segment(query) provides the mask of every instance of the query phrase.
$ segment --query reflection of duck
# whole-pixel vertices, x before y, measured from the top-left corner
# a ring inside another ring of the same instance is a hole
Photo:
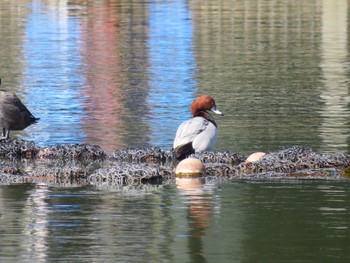
[[[35,118],[31,113],[16,95],[10,92],[4,90],[0,90],[0,124],[3,128],[2,139],[8,139],[11,130],[22,130],[39,120],[39,118]],[[1,79],[0,82],[1,84]]]
[[[214,207],[214,202],[213,193],[207,188],[206,190],[204,187],[206,181],[204,177],[194,178],[176,178],[176,184],[180,194],[186,207],[188,207],[188,250],[191,251],[190,256],[190,262],[207,262],[204,256],[204,237],[206,236],[206,232],[210,225]]]
[[[209,150],[215,145],[217,139],[218,133],[217,125],[211,115],[207,111],[209,110],[217,114],[223,114],[217,110],[215,102],[212,97],[207,95],[203,95],[196,99],[191,105],[191,111],[193,118],[182,123],[179,127],[177,131],[173,146],[173,152],[174,156],[177,160],[181,160],[185,158],[189,155],[196,152],[197,153]]]

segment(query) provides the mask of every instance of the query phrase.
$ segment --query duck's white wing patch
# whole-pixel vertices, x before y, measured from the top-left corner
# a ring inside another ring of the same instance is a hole
[[[196,153],[202,152],[204,151],[211,150],[214,146],[216,143],[218,135],[218,130],[214,124],[210,122],[209,122],[205,130],[196,136],[193,142],[192,141],[192,146]]]
[[[195,137],[206,129],[209,123],[210,122],[201,117],[196,117],[194,118],[186,121],[181,124],[178,129],[176,133],[176,138],[175,136],[173,147],[174,149],[179,146],[187,144],[194,141]]]

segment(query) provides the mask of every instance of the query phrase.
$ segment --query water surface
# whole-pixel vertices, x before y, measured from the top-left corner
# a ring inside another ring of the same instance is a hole
[[[208,183],[202,187],[193,188],[171,185],[162,187],[152,192],[132,191],[124,192],[106,191],[87,188],[67,189],[49,188],[45,186],[24,185],[0,187],[0,197],[1,213],[0,219],[1,241],[0,257],[2,261],[31,262],[45,262],[60,261],[79,262],[83,261],[96,262],[336,262],[347,262],[350,258],[347,245],[350,240],[349,230],[350,208],[349,184],[336,182],[300,182],[278,182],[235,182],[216,185]]]
[[[217,149],[246,153],[275,150],[281,147],[296,144],[311,147],[316,150],[331,152],[349,152],[349,115],[348,10],[346,1],[286,1],[280,2],[222,1],[218,2],[206,1],[104,1],[84,3],[80,1],[27,1],[8,1],[1,4],[2,39],[0,55],[1,67],[0,71],[5,87],[18,93],[35,115],[41,118],[40,123],[17,135],[44,145],[65,142],[99,144],[109,152],[122,147],[157,146],[170,149],[177,126],[184,120],[190,118],[189,105],[197,95],[210,94],[215,98],[219,108],[227,115],[216,118],[220,131]]]
[[[288,145],[302,145],[324,152],[350,153],[349,38],[349,5],[345,0],[285,1],[251,1],[245,0],[201,1],[195,0],[143,1],[13,0],[0,2],[0,75],[4,88],[16,92],[36,117],[41,118],[37,124],[13,135],[43,145],[59,143],[87,143],[100,145],[108,152],[125,147],[156,146],[169,150],[178,125],[190,116],[189,105],[198,95],[209,94],[215,98],[219,109],[226,115],[216,118],[220,131],[216,150],[225,150],[247,154],[257,151],[272,151]],[[22,185],[0,186],[0,262],[49,262],[58,261],[83,262],[349,262],[349,184],[345,181],[299,181],[210,183],[191,187],[173,184],[142,189],[98,189],[86,187],[58,188],[41,185]]]

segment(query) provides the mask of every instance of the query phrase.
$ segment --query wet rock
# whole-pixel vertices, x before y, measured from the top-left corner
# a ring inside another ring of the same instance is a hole
[[[38,153],[39,158],[54,159],[61,159],[74,160],[83,161],[98,160],[102,160],[107,157],[106,153],[102,150],[100,146],[95,145],[83,144],[56,144],[56,145],[49,147],[44,148],[40,150],[39,155]]]
[[[66,167],[55,167],[45,168],[41,167],[33,170],[31,172],[27,173],[27,175],[34,178],[35,177],[59,178],[66,178],[70,180],[83,179],[87,178],[87,170],[83,168],[79,167],[70,167],[64,166]]]
[[[217,179],[218,181],[227,180],[236,176],[239,172],[237,169],[237,165],[245,162],[246,158],[245,156],[237,153],[232,153],[225,151],[226,152],[221,152],[207,151],[209,152],[197,153],[190,156],[197,158],[202,161],[205,165],[205,177],[210,177],[213,181]]]
[[[1,166],[0,169],[0,173],[3,174],[17,175],[21,175],[22,173],[20,169],[16,167],[5,166]]]
[[[36,158],[39,151],[39,147],[36,146],[34,142],[30,141],[26,141],[19,139],[9,139],[5,140],[1,140],[0,143],[0,157],[3,158],[13,159],[15,158],[19,159],[20,158],[32,159]]]
[[[102,184],[94,185],[95,188],[100,190],[107,191],[115,191],[119,194],[121,194],[124,196],[126,195],[130,197],[138,197],[148,193],[157,191],[158,190],[163,189],[164,184],[148,184],[150,183],[135,185],[111,185],[103,183]]]
[[[297,146],[283,149],[275,152],[269,153],[262,157],[259,161],[252,163],[243,163],[237,167],[237,174],[242,175],[262,174],[267,173],[285,174],[285,178],[292,173],[303,170],[303,171],[315,169],[330,168],[342,167],[344,168],[350,166],[350,155],[344,154],[339,154],[321,153],[313,152],[310,148],[306,148]]]
[[[136,189],[138,188],[133,186],[148,184],[155,185],[175,184],[175,167],[176,163],[172,161],[171,153],[156,147],[142,148],[128,148],[115,151],[109,157],[99,146],[83,144],[59,144],[49,147],[38,147],[32,142],[15,139],[0,142],[0,184],[23,183],[44,183],[48,185],[63,186],[78,186],[90,184],[98,187],[105,186],[131,186]],[[235,179],[254,180],[309,179],[331,179],[350,178],[350,155],[344,154],[317,153],[308,148],[294,146],[269,153],[254,162],[245,162],[246,158],[241,154],[226,152],[207,152],[191,155],[204,163],[205,169],[204,178],[219,182],[225,180]]]
[[[16,174],[10,173],[4,173],[0,172],[0,184],[3,185],[8,185],[13,184],[24,183],[25,182],[24,177],[21,173],[14,173]]]
[[[20,168],[18,167],[16,162],[6,162],[3,160],[1,160],[0,163],[0,184],[8,184],[19,183],[23,182],[22,177],[23,179],[23,174]]]
[[[228,164],[222,163],[207,163],[206,165],[205,163],[206,175],[206,176],[217,177],[226,177],[230,178],[235,176],[236,174],[236,170],[234,166]]]
[[[332,168],[324,168],[320,169],[309,169],[288,173],[281,173],[272,171],[268,172],[264,172],[255,174],[240,175],[242,176],[236,178],[248,180],[272,180],[276,181],[276,180],[280,181],[289,180],[287,181],[296,180],[338,180],[336,181],[343,180],[347,180],[342,174],[342,169]]]
[[[237,165],[245,161],[246,159],[247,158],[243,155],[236,153],[226,152],[228,151],[220,152],[208,151],[206,152],[193,154],[189,156],[200,160],[205,163],[220,163],[232,165]]]
[[[22,163],[19,161],[15,159],[11,160],[9,159],[0,159],[0,173],[11,174],[22,174],[21,169]]]
[[[164,163],[167,161],[171,160],[171,155],[170,151],[164,151],[157,147],[149,147],[147,148],[127,148],[114,151],[110,156],[110,159],[114,161],[132,162],[153,163]]]
[[[24,177],[25,182],[30,183],[44,183],[50,185],[56,185],[60,186],[65,185],[76,185],[87,184],[85,183],[88,173],[86,168],[78,166],[74,167],[74,166],[50,167],[38,166],[33,169],[29,170],[27,168],[25,179]]]
[[[129,163],[122,162],[118,163],[115,163],[114,166],[97,169],[95,172],[88,176],[87,180],[90,184],[95,185],[107,184],[108,185],[135,185],[147,183],[154,183],[158,184],[161,183],[164,177],[171,176],[172,172],[170,169],[156,165],[152,165],[140,163]]]

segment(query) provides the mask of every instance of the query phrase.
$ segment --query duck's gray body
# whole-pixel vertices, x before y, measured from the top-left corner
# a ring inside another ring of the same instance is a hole
[[[26,128],[32,124],[38,121],[39,119],[34,117],[31,113],[16,95],[12,93],[5,90],[0,90],[0,126],[3,128],[2,139],[9,139],[9,134],[11,130],[22,130]]]

